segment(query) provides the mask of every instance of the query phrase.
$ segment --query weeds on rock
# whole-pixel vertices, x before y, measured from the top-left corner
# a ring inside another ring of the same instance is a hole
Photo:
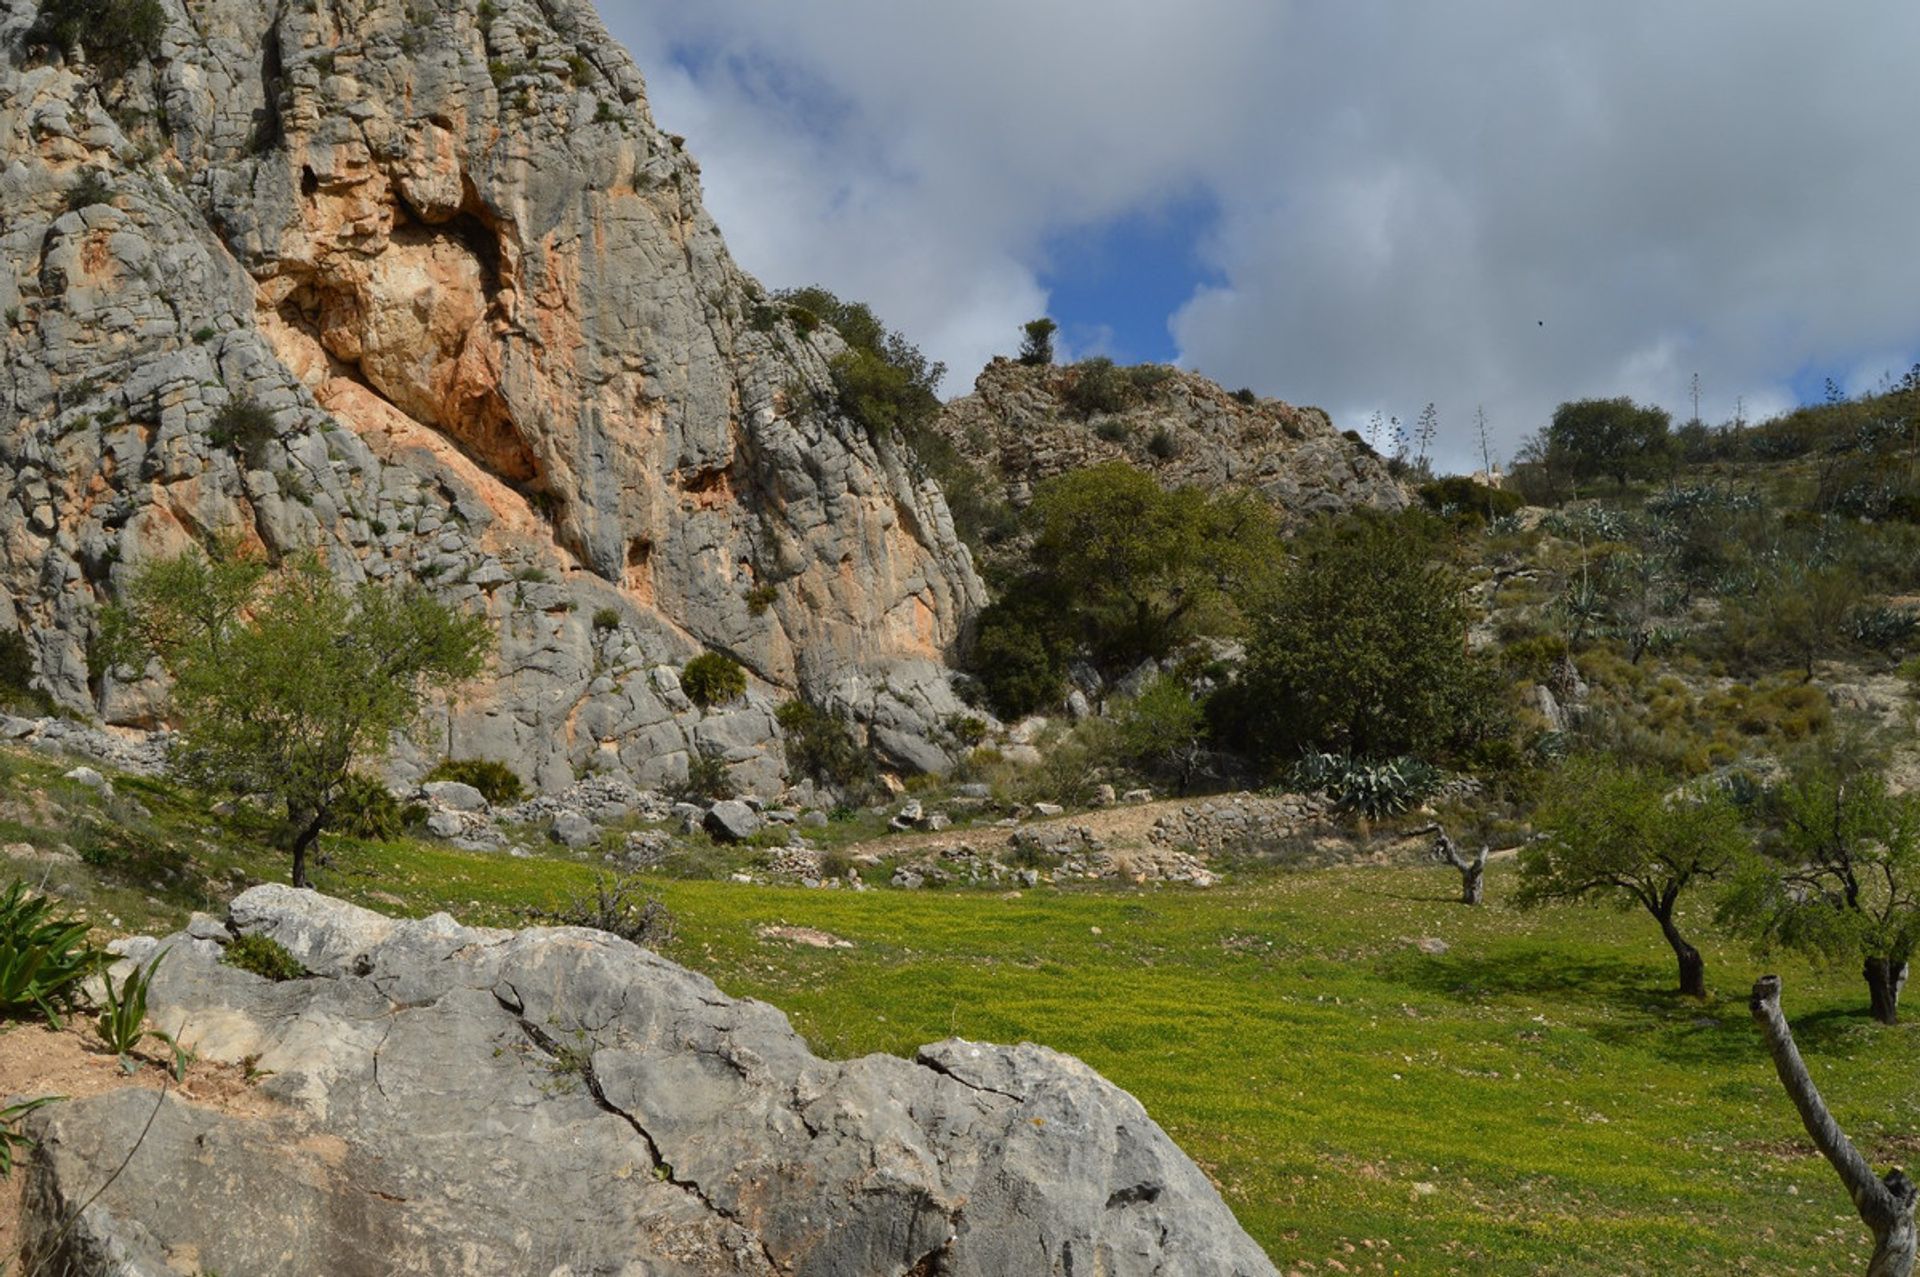
[[[10,1177],[16,1154],[34,1148],[37,1143],[18,1128],[26,1115],[39,1108],[66,1098],[65,1096],[49,1095],[0,1108],[0,1180]]]
[[[136,966],[117,990],[110,975],[105,976],[106,987],[102,1010],[95,1023],[96,1033],[107,1048],[116,1054],[124,1071],[131,1074],[135,1067],[131,1057],[133,1051],[149,1036],[159,1037],[172,1047],[173,1039],[166,1034],[145,1029],[146,1010],[151,980],[167,954],[164,950],[144,968]]]
[[[310,973],[286,947],[269,936],[250,934],[238,937],[226,946],[222,959],[226,964],[262,977],[270,981],[279,982],[306,978]]]
[[[628,875],[606,875],[596,873],[592,895],[577,897],[556,910],[525,910],[526,916],[552,925],[581,927],[603,931],[645,948],[657,950],[671,943],[677,934],[677,920],[661,901],[644,893],[636,877]]]

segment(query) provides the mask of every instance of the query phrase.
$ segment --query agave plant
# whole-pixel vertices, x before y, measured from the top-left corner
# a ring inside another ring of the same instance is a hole
[[[1296,763],[1289,780],[1299,790],[1324,793],[1339,809],[1359,812],[1371,818],[1398,813],[1415,805],[1438,786],[1440,775],[1436,768],[1414,757],[1403,756],[1383,761],[1370,761],[1342,753],[1310,751]]]
[[[57,1028],[61,1026],[61,1011],[72,1007],[84,981],[103,965],[106,955],[86,941],[87,923],[58,911],[55,902],[48,897],[30,895],[23,881],[15,880],[0,896],[0,1020],[39,1013]]]

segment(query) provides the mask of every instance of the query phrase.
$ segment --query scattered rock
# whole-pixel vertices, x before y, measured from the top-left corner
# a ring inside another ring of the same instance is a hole
[[[724,800],[709,806],[702,819],[703,827],[717,840],[728,843],[744,842],[760,832],[764,823],[758,814],[744,802],[737,800]]]
[[[563,811],[555,815],[549,828],[549,837],[554,841],[575,850],[589,846],[598,841],[600,830],[594,822],[576,812]]]
[[[783,941],[821,949],[853,949],[853,942],[818,929],[801,926],[765,925],[757,928],[756,935],[761,941]]]
[[[424,782],[420,787],[421,794],[428,803],[457,812],[483,812],[489,810],[489,804],[479,790],[471,785],[455,781]]]

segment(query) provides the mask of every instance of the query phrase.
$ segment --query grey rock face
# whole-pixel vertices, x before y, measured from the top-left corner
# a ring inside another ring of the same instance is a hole
[[[443,916],[403,923],[287,887],[261,887],[234,901],[231,928],[279,939],[316,977],[276,985],[218,962],[221,933],[177,938],[153,985],[154,1018],[208,1058],[272,1071],[259,1086],[272,1111],[233,1113],[128,1089],[41,1110],[25,1225],[29,1255],[37,1254],[154,1120],[128,1170],[80,1216],[55,1256],[76,1274],[162,1274],[182,1254],[206,1271],[308,1275],[566,1273],[818,1275],[940,1273],[961,1277],[1038,1273],[1265,1275],[1275,1271],[1200,1174],[1132,1098],[1074,1059],[1031,1045],[1004,1047],[952,1040],[923,1047],[914,1061],[878,1055],[840,1063],[816,1059],[774,1008],[726,997],[707,980],[609,935],[574,929],[504,932],[462,928]]]
[[[435,718],[439,738],[403,755],[400,772],[417,776],[439,752],[505,759],[542,788],[561,789],[589,771],[618,771],[647,786],[683,780],[690,750],[716,746],[741,784],[776,789],[783,767],[770,706],[797,691],[885,730],[897,761],[939,765],[928,739],[954,702],[941,664],[984,594],[937,490],[914,479],[898,450],[827,410],[832,333],[803,334],[766,310],[700,204],[697,165],[652,121],[639,74],[584,0],[431,1],[366,8],[222,0],[169,4],[161,57],[115,80],[23,42],[32,0],[0,1],[0,628],[28,636],[40,684],[63,705],[127,724],[154,720],[158,685],[124,682],[87,665],[95,612],[142,562],[223,530],[274,556],[315,550],[344,581],[415,579],[494,621],[500,644],[490,679]],[[705,647],[731,652],[755,677],[747,709],[704,715],[662,676]],[[215,427],[223,406],[244,398],[268,410],[273,428],[261,439],[227,439]],[[78,189],[91,172],[109,197],[89,204]]]
[[[1363,506],[1395,511],[1408,505],[1409,494],[1371,450],[1340,435],[1325,412],[1269,400],[1246,401],[1197,374],[1166,368],[1158,383],[1116,410],[1084,418],[1067,399],[1078,373],[1072,368],[1034,368],[997,358],[976,379],[974,394],[950,402],[936,425],[942,435],[999,481],[1008,500],[1024,506],[1037,482],[1067,471],[1121,459],[1152,473],[1168,484],[1194,484],[1210,489],[1236,484],[1262,493],[1288,521]]]
[[[421,790],[429,802],[458,812],[482,812],[488,809],[487,801],[477,788],[461,782],[451,781],[436,781],[423,784]]]

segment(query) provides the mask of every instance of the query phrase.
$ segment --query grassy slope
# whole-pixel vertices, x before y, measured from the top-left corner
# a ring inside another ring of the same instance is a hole
[[[1081,1056],[1129,1091],[1215,1176],[1243,1222],[1286,1270],[1427,1273],[1859,1272],[1865,1239],[1828,1169],[1810,1155],[1748,1023],[1741,995],[1758,965],[1740,948],[1706,946],[1721,1000],[1702,1009],[1666,992],[1671,970],[1652,924],[1637,915],[1572,909],[1521,916],[1505,906],[1509,871],[1495,867],[1487,909],[1450,904],[1449,870],[1364,868],[1245,879],[1216,891],[843,892],[662,879],[651,885],[681,920],[670,956],[712,975],[726,990],[779,1004],[824,1055],[901,1052],[946,1035],[1041,1042]],[[1784,962],[1788,1002],[1816,1075],[1850,1129],[1880,1161],[1910,1158],[1920,1096],[1913,1087],[1913,1030],[1870,1027],[1857,978]],[[468,922],[513,923],[521,906],[555,902],[588,880],[580,861],[466,854],[423,843],[336,845],[322,889],[397,913],[448,908]],[[168,843],[190,847],[196,876],[277,878],[280,859],[193,817],[189,803],[159,786],[123,780]],[[199,884],[156,894],[102,884],[117,871],[90,865],[58,869],[52,881],[129,926],[167,926],[217,892]],[[854,950],[823,951],[756,940],[763,923],[812,924],[856,942]],[[57,769],[13,756],[11,781],[58,789]],[[0,821],[1,843],[71,832]],[[1450,950],[1434,957],[1406,941],[1438,936]],[[62,790],[62,800],[84,810],[92,796]]]

